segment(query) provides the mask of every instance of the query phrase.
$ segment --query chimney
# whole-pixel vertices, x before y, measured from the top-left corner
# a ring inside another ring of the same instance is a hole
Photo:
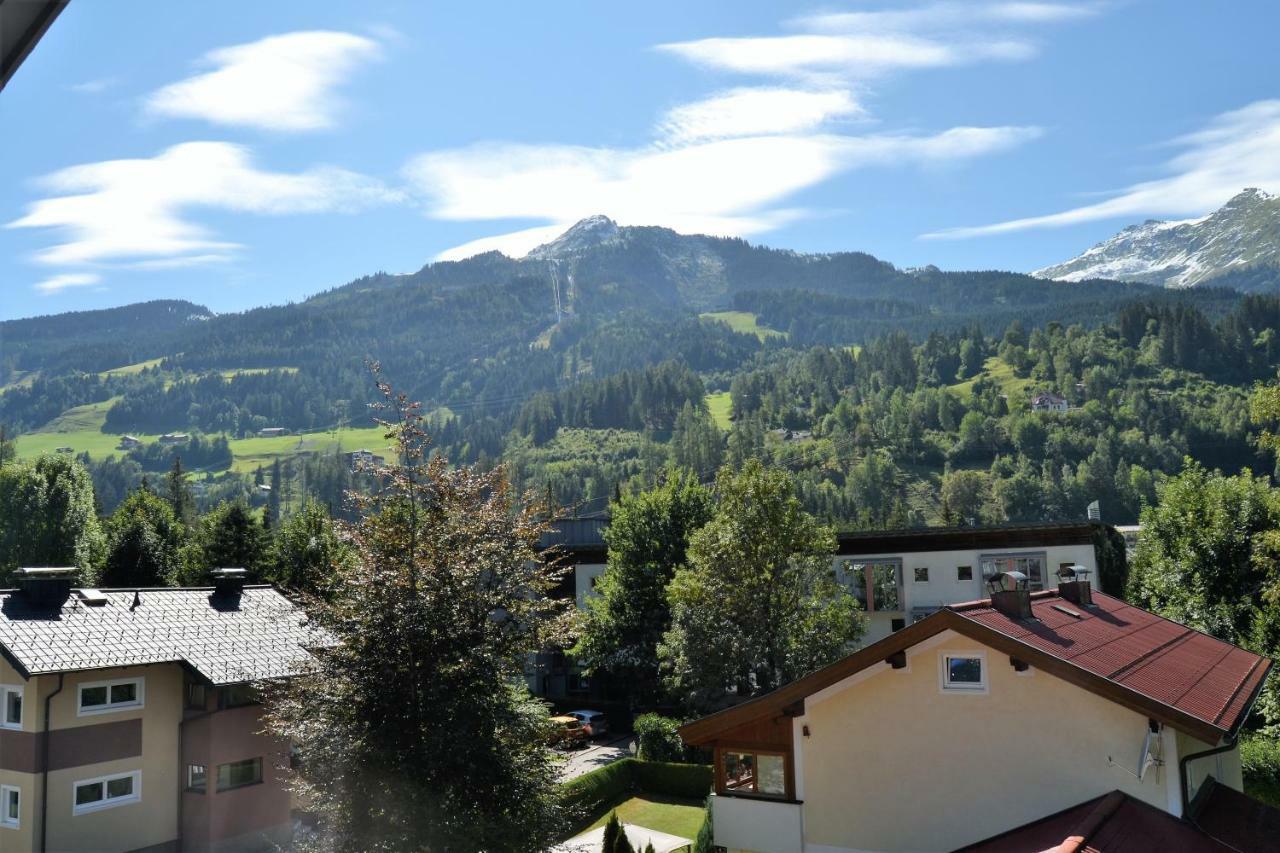
[[[236,597],[241,594],[248,574],[246,569],[237,567],[224,567],[211,570],[211,574],[214,580],[214,597]]]
[[[997,573],[987,578],[988,587],[991,594],[991,604],[994,609],[1014,619],[1031,619],[1032,615],[1028,580],[1025,574],[1015,571]]]
[[[1092,606],[1091,584],[1087,576],[1092,572],[1083,565],[1063,565],[1057,573],[1059,580],[1058,588],[1059,594],[1063,599],[1080,606]]]
[[[69,598],[79,571],[77,567],[27,567],[18,569],[17,573],[19,588],[31,603],[38,606],[52,608],[60,608]]]

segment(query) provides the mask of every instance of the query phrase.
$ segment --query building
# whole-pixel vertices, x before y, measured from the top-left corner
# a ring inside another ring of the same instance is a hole
[[[1041,841],[991,846],[1001,834],[1039,824],[1069,810],[1093,809],[1114,792],[1135,805],[1137,823],[1153,809],[1184,829],[1192,825],[1181,819],[1216,786],[1235,793],[1243,786],[1236,739],[1273,662],[1095,591],[1089,582],[1067,572],[1056,588],[1033,592],[1017,572],[994,577],[991,598],[951,605],[778,690],[682,726],[685,742],[714,750],[716,779],[713,803],[715,842],[731,851],[830,853],[953,850],[973,843],[983,850],[1042,850]],[[1079,824],[1066,819],[1054,824],[1045,839]],[[1095,850],[1217,849],[1101,846]],[[1235,796],[1225,796],[1218,809],[1232,809]]]
[[[278,427],[261,428],[257,433],[259,437],[276,437],[290,434],[288,428]]]
[[[347,458],[352,471],[358,471],[367,466],[379,466],[385,464],[385,457],[366,449],[360,449],[345,454]]]
[[[1033,412],[1064,412],[1069,410],[1069,405],[1066,399],[1060,395],[1055,393],[1050,392],[1035,395],[1032,399],[1031,407]]]
[[[118,448],[126,450],[138,447],[142,445],[142,441],[137,437],[130,435],[125,435],[121,437]]]
[[[965,528],[930,528],[838,534],[837,578],[857,596],[867,614],[868,630],[863,642],[874,642],[950,604],[974,600],[985,594],[984,578],[1002,571],[1020,571],[1028,576],[1032,592],[1051,587],[1057,571],[1064,566],[1084,566],[1096,580],[1107,556],[1099,554],[1099,547],[1109,547],[1106,526],[1081,521],[1077,523],[1018,524]]]
[[[587,601],[607,564],[607,551],[604,534],[609,522],[608,515],[601,514],[588,517],[560,519],[553,522],[552,530],[538,543],[543,550],[552,554],[567,570],[559,585],[551,594],[558,599],[573,598],[578,609],[585,610]],[[600,700],[609,696],[607,676],[590,677],[583,672],[581,666],[559,647],[551,646],[529,658],[525,675],[530,692],[548,699]]]
[[[160,436],[158,440],[163,445],[174,445],[187,443],[190,439],[190,435],[186,433],[167,433]]]
[[[0,688],[4,708],[0,737],[0,850],[130,851],[271,849],[270,843],[287,841],[292,826],[291,797],[285,785],[289,762],[289,745],[264,735],[254,683],[296,675],[310,649],[323,644],[292,603],[270,587],[245,585],[243,569],[217,570],[213,588],[118,590],[73,589],[75,569],[22,569],[19,589],[0,592]]]

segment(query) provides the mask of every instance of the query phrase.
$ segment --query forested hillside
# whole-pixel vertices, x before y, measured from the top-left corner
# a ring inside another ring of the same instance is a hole
[[[1280,300],[1222,289],[1181,292],[1103,281],[1059,283],[1006,272],[903,271],[863,253],[805,255],[655,228],[621,228],[595,217],[522,260],[491,253],[402,276],[376,274],[296,303],[217,317],[187,302],[168,302],[2,323],[0,421],[25,457],[61,446],[87,458],[105,504],[178,456],[206,482],[206,499],[257,494],[254,471],[281,459],[284,482],[336,502],[351,479],[337,453],[378,441],[367,405],[378,397],[368,366],[377,361],[384,379],[425,405],[438,450],[457,462],[507,463],[516,481],[584,511],[603,509],[611,494],[651,482],[663,467],[675,462],[708,477],[721,462],[761,458],[793,469],[808,506],[845,527],[1078,517],[1089,501],[1100,500],[1110,521],[1132,520],[1162,474],[1178,470],[1184,454],[1227,470],[1258,463],[1249,435],[1245,392],[1280,367]],[[1037,392],[1061,393],[1072,408],[1063,414],[1030,411]],[[182,443],[159,444],[156,435],[191,432]],[[115,447],[124,433],[141,437],[138,448]],[[286,430],[290,436],[257,438],[267,427]]]

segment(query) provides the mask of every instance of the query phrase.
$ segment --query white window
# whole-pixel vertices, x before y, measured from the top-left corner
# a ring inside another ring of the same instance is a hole
[[[985,652],[979,651],[965,652],[946,652],[940,655],[940,686],[943,692],[966,693],[986,693],[988,689],[986,670]]]
[[[21,809],[21,790],[15,786],[4,785],[0,787],[0,827],[16,829],[20,827]]]
[[[84,683],[78,687],[78,715],[82,716],[134,709],[144,707],[144,678],[133,678]]]
[[[135,771],[130,773],[118,774],[76,782],[73,787],[73,814],[78,815],[137,802],[141,800],[141,771]]]
[[[1019,571],[1027,577],[1031,592],[1045,589],[1046,569],[1046,556],[1044,552],[1038,553],[1000,554],[987,554],[979,557],[984,580],[1000,572]]]
[[[0,685],[0,728],[15,729],[20,730],[22,726],[23,714],[23,700],[24,692],[22,686],[8,685]]]

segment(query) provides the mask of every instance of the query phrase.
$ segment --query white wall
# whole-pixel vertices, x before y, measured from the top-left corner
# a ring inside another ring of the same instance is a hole
[[[606,570],[606,564],[576,564],[575,569],[575,583],[576,605],[579,611],[585,610],[587,598],[595,595],[592,584],[595,578],[599,577]]]
[[[731,851],[749,851],[753,853],[800,853],[804,851],[800,804],[720,796],[712,796],[712,810],[715,844]]]
[[[904,618],[907,624],[911,624],[913,608],[938,608],[945,605],[981,599],[988,595],[982,581],[981,558],[985,556],[1045,553],[1045,589],[1056,588],[1057,580],[1054,574],[1062,563],[1080,564],[1093,572],[1089,577],[1096,590],[1098,581],[1095,549],[1092,544],[1079,544],[1036,547],[842,555],[833,560],[838,579],[845,580],[842,565],[845,561],[878,561],[900,559],[902,568],[902,609],[894,612],[868,614],[868,632],[862,641],[865,646],[892,633],[892,618]],[[961,566],[971,566],[973,579],[964,582],[957,579],[957,569]],[[915,568],[928,568],[929,581],[915,582]]]

